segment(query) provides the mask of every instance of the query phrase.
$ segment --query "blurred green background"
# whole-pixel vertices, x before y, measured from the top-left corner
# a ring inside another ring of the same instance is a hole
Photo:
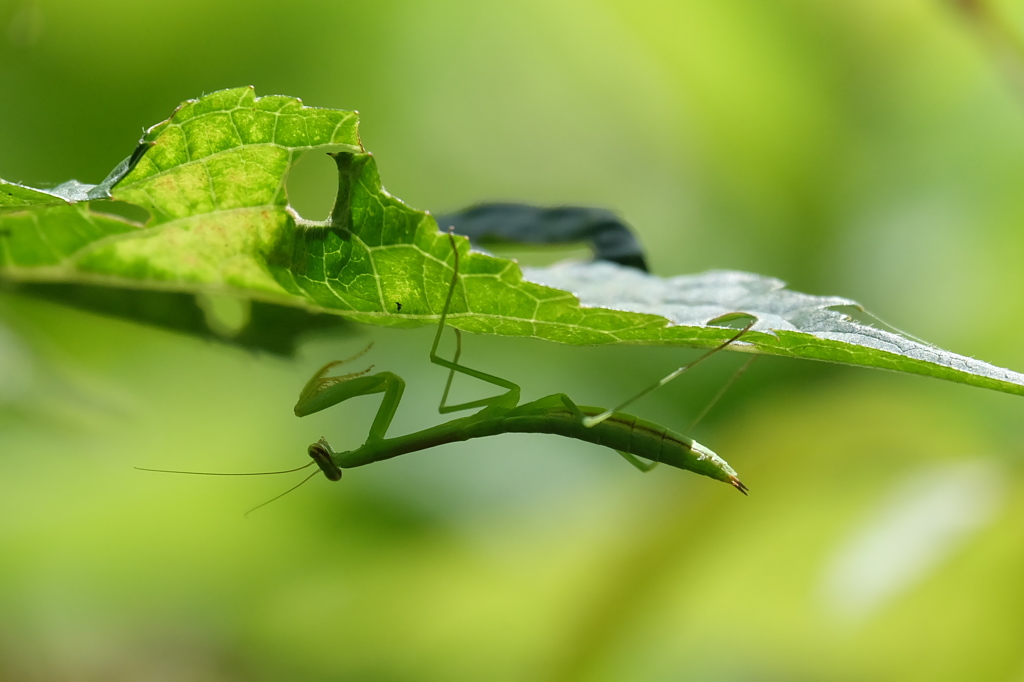
[[[300,421],[290,413],[299,388],[319,365],[376,341],[366,360],[405,377],[410,386],[395,423],[395,433],[433,425],[444,372],[426,362],[431,332],[353,327],[351,333],[311,339],[290,362],[3,293],[0,309],[0,680],[744,680],[1024,680],[1024,405],[1019,398],[908,376],[763,357],[692,435],[730,460],[753,490],[748,500],[723,485],[663,468],[642,476],[609,451],[549,436],[513,435],[438,449],[350,472],[335,486],[320,479],[244,520],[243,511],[289,487],[293,479],[179,477],[135,471],[132,466],[228,471],[289,468],[303,462],[306,444],[325,434],[338,448],[361,443],[378,402],[371,397]],[[1023,370],[1024,80],[1012,36],[1024,23],[1019,4],[931,0],[626,1],[481,3],[462,0],[129,3],[123,0],[0,0],[0,177],[35,185],[98,181],[184,98],[251,83],[259,93],[301,96],[308,105],[360,110],[364,145],[376,154],[387,189],[416,207],[441,212],[486,199],[605,206],[635,225],[660,276],[731,267],[780,277],[800,291],[854,297],[882,318],[946,349]],[[525,340],[468,337],[466,362],[522,384],[526,399],[562,390],[585,404],[613,404],[692,356],[675,348],[566,348]],[[636,413],[682,430],[743,359],[725,353],[635,406]],[[288,189],[305,217],[323,218],[332,203],[335,180],[331,160],[318,154],[301,162]],[[488,389],[461,382],[466,397]]]

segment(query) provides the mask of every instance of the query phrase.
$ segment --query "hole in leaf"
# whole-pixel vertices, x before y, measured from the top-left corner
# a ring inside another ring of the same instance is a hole
[[[334,204],[338,186],[338,172],[336,162],[326,154],[344,150],[350,151],[350,147],[340,147],[323,148],[304,154],[290,171],[286,180],[286,192],[289,204],[303,219],[314,221],[322,221],[327,219]]]

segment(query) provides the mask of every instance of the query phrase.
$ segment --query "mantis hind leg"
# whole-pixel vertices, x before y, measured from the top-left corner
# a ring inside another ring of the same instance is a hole
[[[614,413],[620,411],[634,402],[671,381],[685,372],[691,369],[716,353],[736,342],[754,326],[756,319],[724,342],[714,347],[689,363],[678,368],[658,381],[637,393],[622,403],[597,415],[584,417],[583,424],[589,428],[597,425],[604,421]],[[725,393],[723,389],[712,401],[711,406]],[[740,369],[736,376],[742,374],[749,365],[750,361]],[[726,383],[726,388],[732,384],[735,378]],[[699,416],[702,418],[710,406]]]
[[[452,279],[441,314],[436,335],[429,356],[432,363],[450,369],[449,374],[438,409],[440,413],[444,414],[481,407],[497,407],[510,409],[518,405],[521,389],[517,384],[497,376],[467,367],[458,363],[462,348],[460,331],[456,328],[456,351],[452,361],[440,357],[437,352],[459,277],[459,252],[452,230],[449,228],[448,235],[454,255],[454,262]],[[447,401],[455,372],[461,373],[506,389],[506,392],[495,396],[448,406]]]
[[[655,461],[648,462],[644,462],[632,454],[622,451],[615,451],[633,466],[642,472],[646,473],[652,470],[658,466],[659,462]]]

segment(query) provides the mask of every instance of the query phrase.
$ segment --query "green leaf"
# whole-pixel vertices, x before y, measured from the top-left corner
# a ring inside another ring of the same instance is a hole
[[[903,335],[861,323],[836,308],[851,308],[864,312],[857,302],[839,297],[815,296],[787,290],[781,280],[745,272],[715,271],[694,275],[660,278],[613,263],[599,262],[584,264],[560,264],[548,268],[524,269],[525,276],[536,282],[574,291],[585,305],[663,316],[668,324],[662,330],[664,344],[684,345],[688,330],[727,320],[741,314],[757,319],[751,330],[766,334],[748,334],[730,349],[914,373],[1024,395],[1024,375],[974,359],[957,355]],[[642,342],[650,342],[650,334],[645,330]]]
[[[382,189],[375,160],[360,146],[355,113],[306,107],[297,99],[277,96],[257,98],[250,87],[213,93],[180,106],[168,120],[148,130],[134,153],[98,186],[70,182],[48,192],[10,183],[0,184],[0,280],[10,283],[44,283],[192,294],[222,295],[308,311],[333,313],[358,322],[396,326],[436,324],[453,272],[454,256],[448,239],[428,213],[412,209]],[[717,273],[666,280],[601,263],[532,270],[526,280],[515,262],[471,250],[467,239],[459,237],[460,277],[449,320],[452,326],[474,333],[533,337],[568,344],[624,343],[711,347],[735,334],[724,322],[747,314],[759,322],[732,349],[911,372],[1024,395],[1024,377],[855,322],[832,308],[856,304],[844,298],[808,296],[784,290],[778,280],[742,273]],[[288,206],[285,191],[287,173],[305,151],[331,148],[339,170],[339,195],[327,221],[303,220]],[[148,212],[146,223],[111,215],[95,200],[107,197]]]

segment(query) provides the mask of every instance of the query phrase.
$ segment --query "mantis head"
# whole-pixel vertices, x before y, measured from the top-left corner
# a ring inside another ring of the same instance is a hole
[[[325,438],[321,437],[317,442],[310,445],[308,449],[308,454],[323,472],[328,480],[333,481],[337,481],[341,479],[342,475],[342,470],[338,467],[333,458],[335,453]]]

